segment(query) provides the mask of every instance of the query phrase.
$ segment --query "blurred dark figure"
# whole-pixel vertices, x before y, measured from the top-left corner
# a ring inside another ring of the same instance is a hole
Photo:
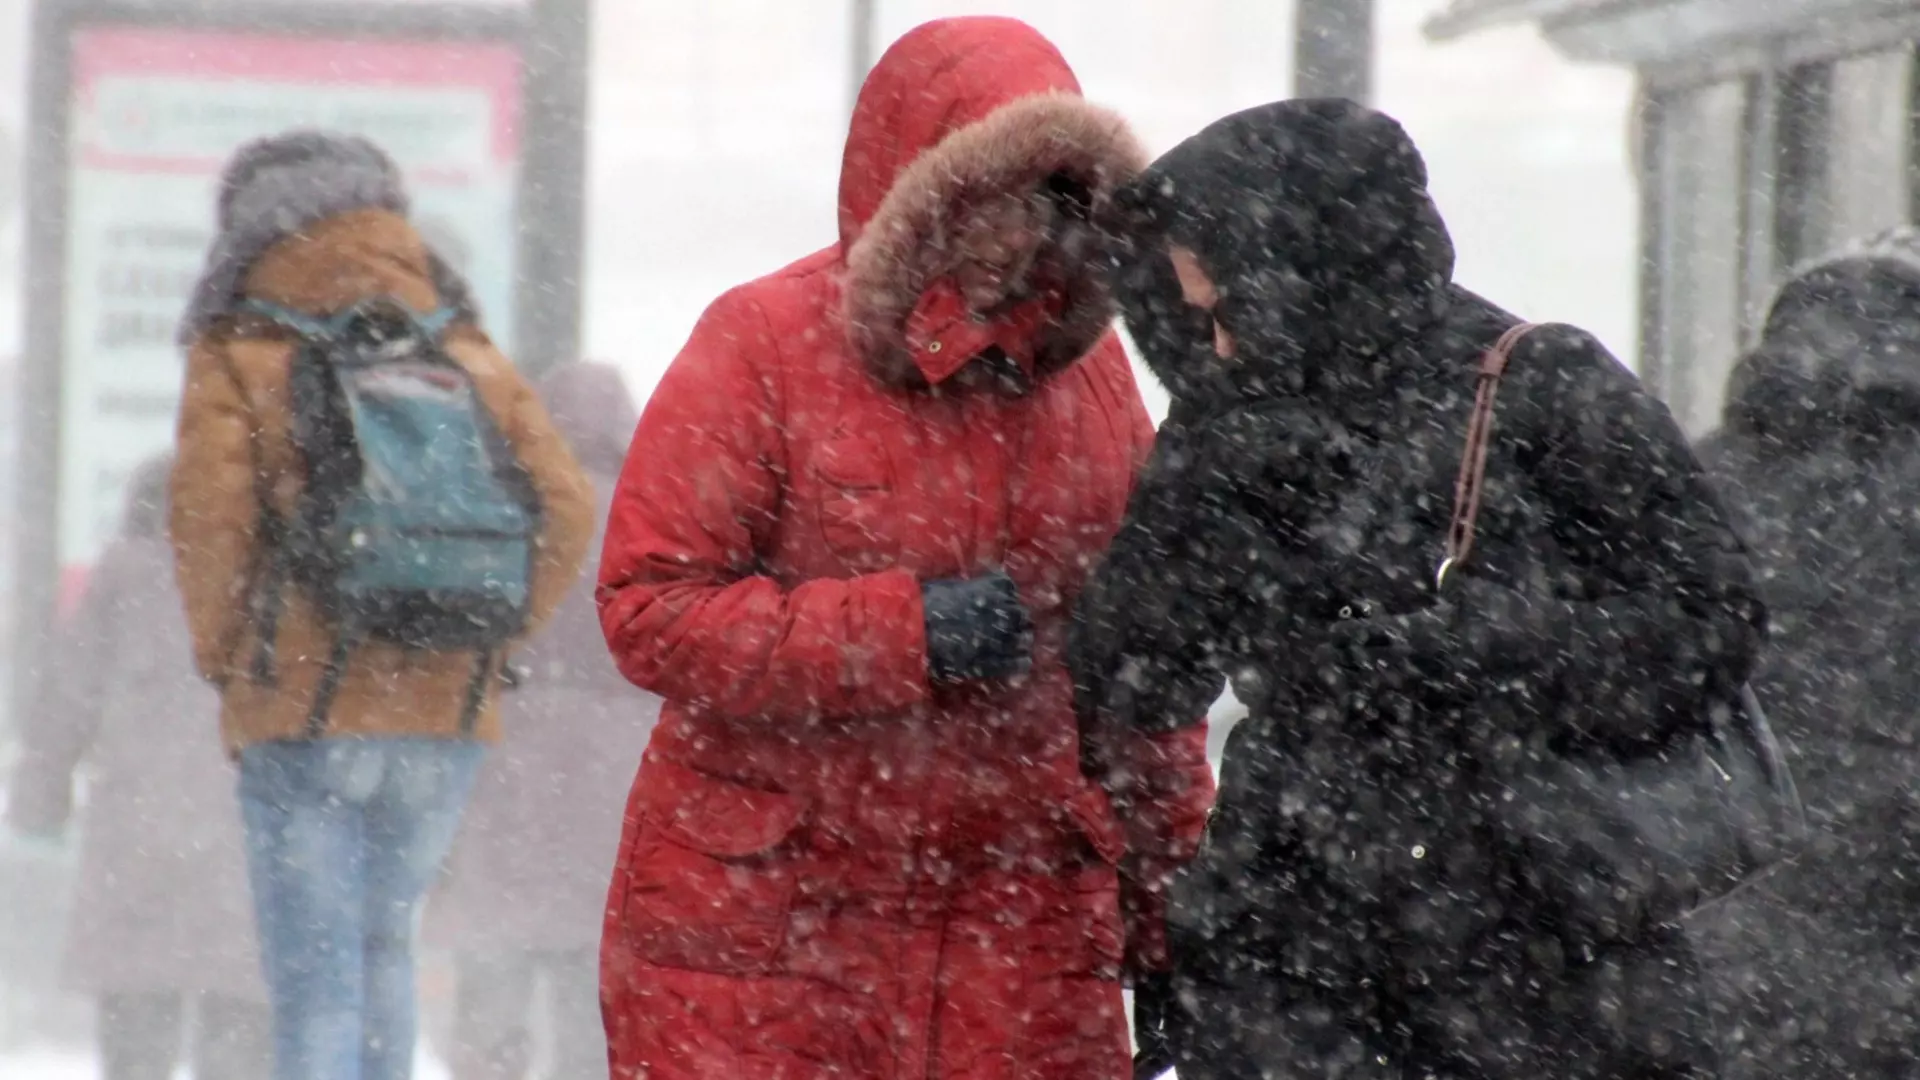
[[[607,1049],[599,1008],[598,951],[609,871],[617,853],[626,796],[660,707],[659,699],[632,686],[615,668],[605,644],[593,598],[593,573],[587,572],[565,598],[550,628],[515,655],[522,686],[502,700],[508,734],[500,750],[484,766],[452,857],[449,881],[428,908],[434,936],[458,953],[458,989],[451,1066],[455,1080],[521,1080],[533,1073],[536,988],[544,983],[553,1054],[548,1076],[561,1080],[607,1077]],[[558,367],[540,385],[541,398],[595,486],[601,527],[639,413],[619,372],[609,365],[582,363]],[[585,564],[598,566],[597,541]]]
[[[1794,756],[1796,777],[1819,834],[1809,851],[1694,921],[1725,970],[1724,989],[1733,1012],[1724,1025],[1737,1075],[1806,1079],[1907,1075],[1920,1034],[1920,798],[1920,665],[1913,654],[1920,627],[1920,234],[1905,227],[1871,239],[1796,272],[1771,304],[1759,346],[1739,362],[1730,378],[1722,428],[1704,440],[1699,450],[1755,556],[1773,630],[1754,684]]]
[[[106,1080],[171,1077],[177,1062],[188,1063],[196,1080],[260,1080],[271,1068],[270,1020],[258,969],[232,766],[224,757],[217,732],[218,696],[196,674],[165,532],[167,479],[172,459],[161,457],[136,471],[120,536],[106,549],[70,622],[58,630],[34,709],[23,719],[24,753],[13,779],[7,823],[27,835],[57,836],[71,817],[74,773],[84,762],[91,778],[81,827],[82,859],[65,960],[67,980],[99,1002],[98,1037]]]
[[[1392,119],[1342,100],[1267,105],[1220,120],[1163,157],[1133,184],[1135,251],[1120,291],[1124,318],[1175,401],[1122,530],[1083,599],[1074,650],[1084,718],[1137,730],[1205,706],[1227,675],[1250,712],[1229,737],[1219,797],[1200,857],[1170,887],[1175,979],[1140,995],[1188,1080],[1292,1076],[1352,1080],[1640,1080],[1714,1077],[1717,1065],[1695,963],[1670,918],[1676,874],[1622,877],[1634,863],[1592,865],[1569,834],[1540,839],[1508,815],[1513,789],[1535,793],[1526,809],[1552,809],[1530,777],[1560,777],[1559,762],[1655,760],[1706,728],[1710,709],[1736,698],[1761,636],[1747,563],[1671,416],[1595,339],[1569,326],[1537,326],[1516,348],[1499,390],[1473,556],[1437,585],[1482,357],[1519,319],[1452,283],[1453,250],[1416,147]]]

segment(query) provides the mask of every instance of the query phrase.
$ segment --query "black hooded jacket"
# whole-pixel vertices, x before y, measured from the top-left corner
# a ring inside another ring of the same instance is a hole
[[[1255,696],[1310,687],[1320,678],[1314,651],[1355,637],[1343,621],[1391,616],[1449,649],[1409,658],[1453,698],[1515,697],[1526,735],[1611,742],[1627,753],[1694,723],[1703,688],[1739,687],[1759,642],[1760,615],[1745,556],[1666,409],[1590,336],[1566,326],[1541,327],[1520,343],[1499,392],[1485,498],[1473,559],[1443,599],[1434,593],[1479,357],[1517,319],[1451,282],[1453,246],[1427,193],[1419,154],[1394,121],[1343,102],[1287,102],[1230,116],[1180,145],[1134,184],[1136,250],[1121,290],[1128,326],[1175,403],[1121,535],[1083,605],[1079,639],[1084,706],[1109,708],[1140,724],[1191,714],[1185,694],[1208,695],[1227,674]],[[1236,359],[1216,358],[1204,314],[1181,302],[1160,242],[1191,246],[1220,286],[1219,319],[1238,343]],[[1172,678],[1114,680],[1115,674],[1149,667]],[[1520,688],[1497,685],[1515,672],[1528,676]]]
[[[1799,781],[1810,810],[1817,818],[1844,819],[1863,803],[1911,782],[1907,775],[1874,777],[1867,758],[1912,750],[1920,740],[1920,674],[1909,654],[1920,633],[1920,591],[1910,580],[1920,545],[1920,243],[1886,236],[1867,253],[1845,253],[1804,268],[1784,286],[1771,307],[1759,346],[1740,360],[1730,378],[1722,428],[1704,439],[1699,450],[1754,557],[1772,625],[1772,645],[1754,680],[1782,735],[1797,752]]]
[[[1912,654],[1920,635],[1920,365],[1920,235],[1909,229],[1887,233],[1795,272],[1770,308],[1760,344],[1738,362],[1729,382],[1723,426],[1704,440],[1699,450],[1753,555],[1771,623],[1771,643],[1752,680],[1793,760],[1797,783],[1820,833],[1808,851],[1702,925],[1735,1012],[1727,1027],[1743,1033],[1734,1075],[1802,1079],[1904,1075],[1920,1030],[1910,974],[1920,966],[1920,845],[1920,669]]]
[[[1476,548],[1442,593],[1435,592],[1480,357],[1517,319],[1452,283],[1453,246],[1426,189],[1425,164],[1393,120],[1343,101],[1289,101],[1221,119],[1165,156],[1134,184],[1120,296],[1128,328],[1175,401],[1121,532],[1082,601],[1073,654],[1089,742],[1098,745],[1104,724],[1147,726],[1194,713],[1229,677],[1251,714],[1232,735],[1207,849],[1176,895],[1175,932],[1225,966],[1282,968],[1412,987],[1455,975],[1526,900],[1522,870],[1504,863],[1485,821],[1502,777],[1549,753],[1651,754],[1700,729],[1708,700],[1738,691],[1760,640],[1761,617],[1744,555],[1669,413],[1591,336],[1563,325],[1538,328],[1517,347],[1499,393]],[[1234,359],[1214,356],[1210,318],[1183,303],[1164,250],[1168,242],[1192,249],[1221,292],[1216,317],[1237,343]]]

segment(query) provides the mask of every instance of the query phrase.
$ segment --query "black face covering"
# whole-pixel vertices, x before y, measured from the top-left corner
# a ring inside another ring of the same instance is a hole
[[[1120,257],[1127,286],[1117,290],[1129,329],[1170,393],[1240,400],[1309,392],[1328,407],[1360,416],[1410,358],[1406,346],[1446,311],[1454,250],[1426,188],[1425,166],[1405,132],[1391,119],[1344,100],[1278,102],[1219,120],[1156,162],[1122,197],[1133,241]],[[1212,315],[1234,339],[1236,356],[1224,361],[1213,355],[1211,321],[1183,301],[1166,252],[1170,243],[1190,248],[1215,282],[1221,297]]]

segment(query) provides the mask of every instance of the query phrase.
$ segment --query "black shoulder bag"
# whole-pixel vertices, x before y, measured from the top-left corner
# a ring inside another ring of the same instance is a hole
[[[1752,690],[1744,685],[1733,700],[1710,702],[1699,733],[1675,739],[1643,756],[1572,753],[1538,760],[1509,780],[1496,814],[1498,828],[1515,844],[1546,900],[1561,912],[1576,936],[1598,941],[1631,940],[1650,927],[1669,925],[1790,855],[1806,836],[1804,811],[1783,753]],[[1481,499],[1497,389],[1515,345],[1536,326],[1523,323],[1508,330],[1483,356],[1457,484],[1444,556],[1436,571],[1436,590],[1470,557]]]

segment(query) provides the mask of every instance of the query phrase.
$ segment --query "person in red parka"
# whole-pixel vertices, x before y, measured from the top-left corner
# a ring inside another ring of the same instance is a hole
[[[733,1077],[1096,1080],[1129,1075],[1121,971],[1162,962],[1156,895],[1165,874],[1195,848],[1212,791],[1201,717],[1127,748],[1110,791],[1083,778],[1064,646],[1071,605],[1090,566],[1114,533],[1153,435],[1097,273],[1097,220],[1144,155],[1121,119],[1084,101],[1061,54],[1033,29],[1008,18],[962,18],[923,24],[891,47],[864,83],[852,120],[840,179],[838,243],[721,296],[705,313],[644,411],[611,507],[597,594],[604,633],[621,672],[668,702],[632,788],[602,936],[602,996],[615,1080]]]

